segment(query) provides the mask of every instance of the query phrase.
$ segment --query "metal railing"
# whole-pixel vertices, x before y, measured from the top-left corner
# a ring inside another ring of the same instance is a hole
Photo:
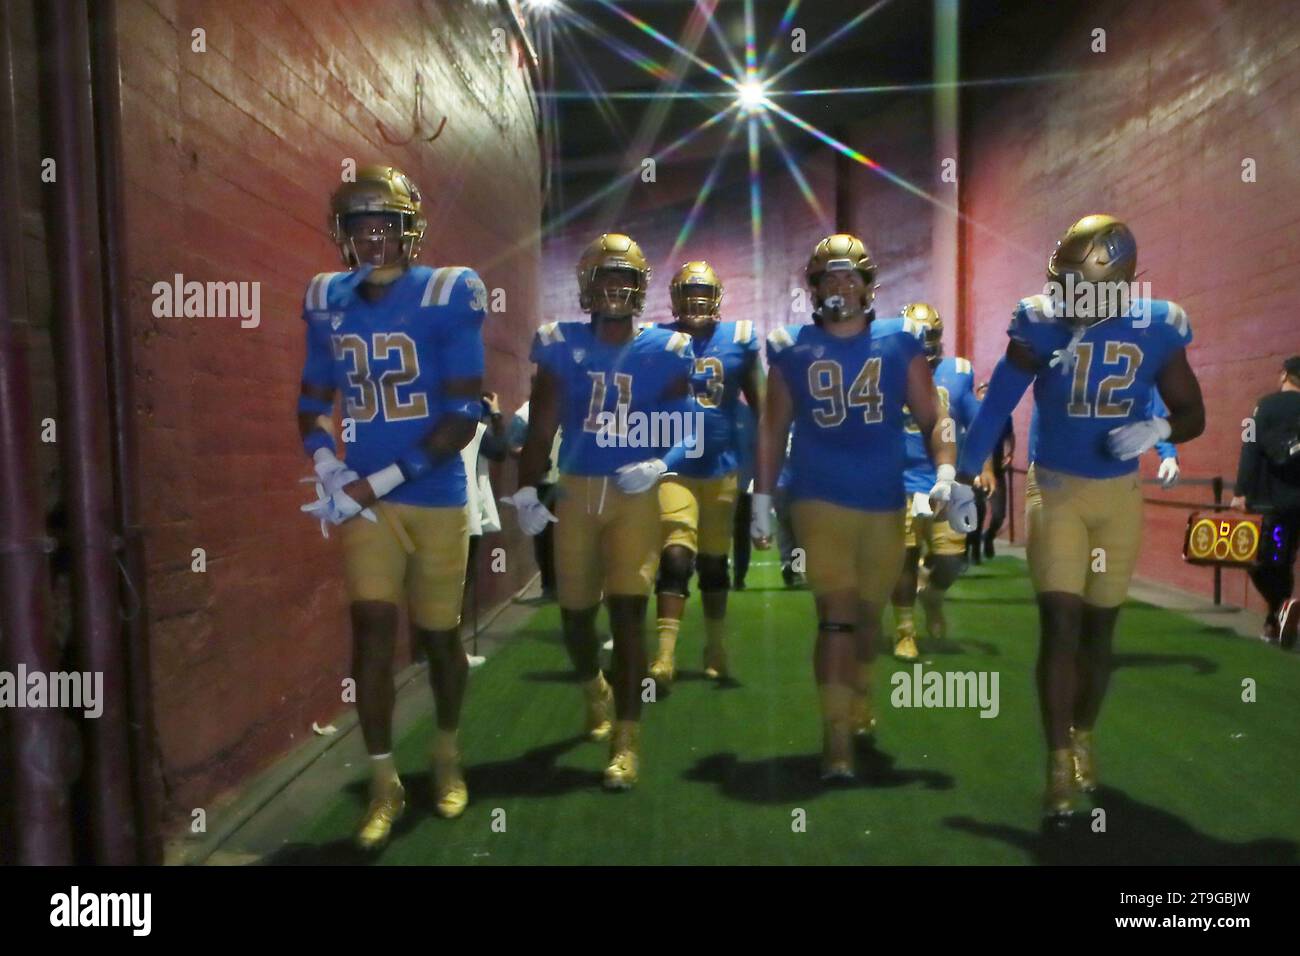
[[[1160,507],[1182,508],[1190,511],[1205,510],[1228,510],[1231,506],[1223,502],[1224,478],[1218,475],[1207,478],[1179,478],[1178,487],[1194,486],[1199,487],[1209,486],[1213,495],[1213,501],[1208,503],[1202,502],[1175,501],[1143,495],[1143,503]],[[1012,466],[1006,469],[1007,481],[1007,514],[1008,536],[1011,543],[1016,543],[1016,519],[1017,509],[1013,506],[1014,498],[1015,475],[1026,475],[1028,470]],[[1222,605],[1222,567],[1216,564],[1213,568],[1213,602],[1216,607]],[[1141,484],[1160,486],[1160,479],[1143,479]]]

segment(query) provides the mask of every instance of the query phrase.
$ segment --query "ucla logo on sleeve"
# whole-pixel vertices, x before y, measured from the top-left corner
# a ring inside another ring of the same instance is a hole
[[[572,350],[572,355],[576,364],[581,364],[585,358],[586,354],[586,350],[580,348]]]
[[[340,312],[331,312],[328,317],[331,329],[336,330],[340,327],[344,319],[344,313]]]

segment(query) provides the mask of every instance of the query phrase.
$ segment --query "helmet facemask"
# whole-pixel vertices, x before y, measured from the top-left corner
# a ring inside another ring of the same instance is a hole
[[[1126,225],[1112,217],[1098,215],[1086,217],[1074,225],[1057,244],[1048,262],[1046,294],[1052,299],[1053,315],[1073,327],[1085,329],[1101,321],[1126,313],[1131,303],[1131,287],[1136,271],[1136,240]]]
[[[641,288],[640,275],[634,268],[618,266],[602,266],[593,270],[591,281],[591,313],[604,319],[619,320],[629,318],[640,312],[645,290]]]
[[[866,314],[870,309],[874,299],[875,287],[873,283],[875,273],[867,273],[858,268],[851,259],[831,259],[826,264],[825,271],[809,277],[813,286],[816,309],[815,317],[820,322],[838,323],[855,319]],[[848,301],[852,291],[845,291],[843,283],[836,283],[836,287],[826,294],[822,283],[827,275],[853,275],[859,276],[862,281],[858,306],[854,306]]]
[[[409,224],[405,221],[409,217],[396,213],[354,213],[339,217],[340,248],[346,263],[353,269],[369,266],[371,270],[366,281],[385,285],[397,278],[410,264]]]
[[[674,297],[673,308],[674,316],[684,325],[694,328],[702,327],[718,320],[720,316],[721,291],[717,286],[707,283],[683,283]]]

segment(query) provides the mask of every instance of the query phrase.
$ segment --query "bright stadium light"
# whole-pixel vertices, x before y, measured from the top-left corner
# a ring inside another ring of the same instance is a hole
[[[742,108],[748,112],[759,112],[768,104],[764,85],[756,79],[751,79],[740,83],[737,87],[738,100]]]
[[[527,7],[540,13],[547,13],[558,7],[558,0],[527,0]]]

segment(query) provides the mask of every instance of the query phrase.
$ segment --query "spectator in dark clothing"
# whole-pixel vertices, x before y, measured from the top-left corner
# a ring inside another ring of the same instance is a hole
[[[1253,413],[1254,435],[1246,434],[1243,441],[1231,507],[1274,515],[1284,527],[1289,544],[1285,559],[1279,564],[1252,569],[1249,575],[1267,605],[1267,614],[1262,639],[1277,642],[1280,633],[1295,634],[1296,622],[1283,619],[1297,612],[1295,603],[1288,603],[1294,589],[1294,563],[1297,535],[1300,531],[1300,356],[1292,356],[1283,364],[1278,391],[1262,397]]]

